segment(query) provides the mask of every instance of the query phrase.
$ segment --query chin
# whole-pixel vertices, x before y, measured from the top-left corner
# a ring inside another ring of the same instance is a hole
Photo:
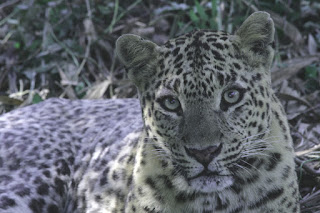
[[[234,178],[231,176],[223,176],[212,175],[208,176],[201,176],[193,178],[188,181],[189,182],[189,186],[195,190],[196,191],[205,193],[209,193],[221,191],[231,186],[234,182]]]

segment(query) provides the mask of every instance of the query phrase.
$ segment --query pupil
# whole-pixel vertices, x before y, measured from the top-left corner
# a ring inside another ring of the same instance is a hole
[[[228,93],[228,97],[231,98],[233,98],[235,95],[235,91],[232,91]]]

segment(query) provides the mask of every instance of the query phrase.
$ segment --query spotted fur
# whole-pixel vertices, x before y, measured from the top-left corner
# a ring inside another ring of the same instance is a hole
[[[74,101],[54,99],[8,113],[0,117],[0,212],[7,213],[63,213],[143,212],[156,213],[188,212],[201,213],[224,212],[228,213],[245,212],[299,212],[297,180],[294,167],[292,142],[285,114],[270,85],[270,67],[272,62],[274,27],[268,13],[259,12],[250,16],[233,36],[223,32],[198,30],[171,40],[161,47],[134,35],[122,35],[116,43],[118,56],[127,69],[129,77],[138,88],[140,101],[132,99],[95,101]],[[234,94],[238,95],[233,101]]]

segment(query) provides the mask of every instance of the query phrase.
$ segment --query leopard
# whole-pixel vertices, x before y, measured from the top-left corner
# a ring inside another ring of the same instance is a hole
[[[137,88],[139,98],[95,100],[70,100],[59,98],[51,98],[40,103],[20,108],[4,114],[0,118],[0,213],[227,213],[252,212],[275,213],[300,213],[298,184],[294,158],[294,148],[285,112],[272,87],[270,70],[274,55],[274,22],[268,13],[260,11],[251,14],[233,34],[210,30],[195,30],[172,39],[160,46],[137,35],[126,34],[119,37],[115,45],[119,60],[124,66],[128,77]]]

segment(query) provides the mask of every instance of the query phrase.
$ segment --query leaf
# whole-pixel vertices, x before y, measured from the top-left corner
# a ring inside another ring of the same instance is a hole
[[[84,97],[86,93],[85,92],[85,84],[83,82],[79,82],[75,87],[74,89],[75,89],[76,94],[79,98],[83,98]]]
[[[308,79],[313,79],[317,78],[318,73],[317,69],[318,68],[313,65],[308,65],[310,66],[305,67],[305,77]]]
[[[310,55],[313,55],[317,53],[317,44],[315,40],[315,39],[312,34],[309,33],[308,38],[308,51]]]
[[[189,16],[191,20],[194,24],[198,25],[199,21],[199,17],[197,16],[193,10],[190,10],[189,12]]]
[[[299,70],[311,64],[316,61],[319,61],[320,55],[316,55],[314,56],[299,57],[283,62],[283,64],[287,64],[287,67],[283,68],[276,68],[278,67],[273,68],[271,74],[273,87],[279,84],[285,80],[296,74]]]
[[[19,42],[15,42],[14,45],[15,50],[16,49],[20,49],[21,45],[21,43]]]
[[[292,42],[297,46],[299,46],[303,44],[304,40],[301,33],[297,27],[293,24],[289,22],[289,21],[285,19],[280,15],[272,11],[268,11],[269,14],[270,12],[271,17],[278,28],[283,30],[284,34],[289,37]]]
[[[111,82],[110,80],[106,80],[104,81],[99,83],[89,89],[84,97],[84,99],[99,99],[103,98],[104,93],[106,92],[108,88],[111,84]]]
[[[216,23],[217,13],[217,4],[216,0],[212,0],[211,3],[211,17],[209,21],[210,27],[212,29],[217,30],[218,28],[217,21]]]
[[[204,9],[197,0],[195,2],[195,3],[197,11],[199,14],[201,21],[205,22],[209,20],[208,15],[206,14]]]
[[[32,100],[32,104],[36,104],[43,101],[43,100],[39,94],[37,93],[35,93]]]
[[[20,105],[24,102],[23,101],[13,98],[12,98],[5,96],[0,96],[0,102],[4,104],[11,105],[19,106]]]
[[[216,18],[217,14],[217,1],[216,0],[212,0],[211,3],[211,13],[212,17]]]

